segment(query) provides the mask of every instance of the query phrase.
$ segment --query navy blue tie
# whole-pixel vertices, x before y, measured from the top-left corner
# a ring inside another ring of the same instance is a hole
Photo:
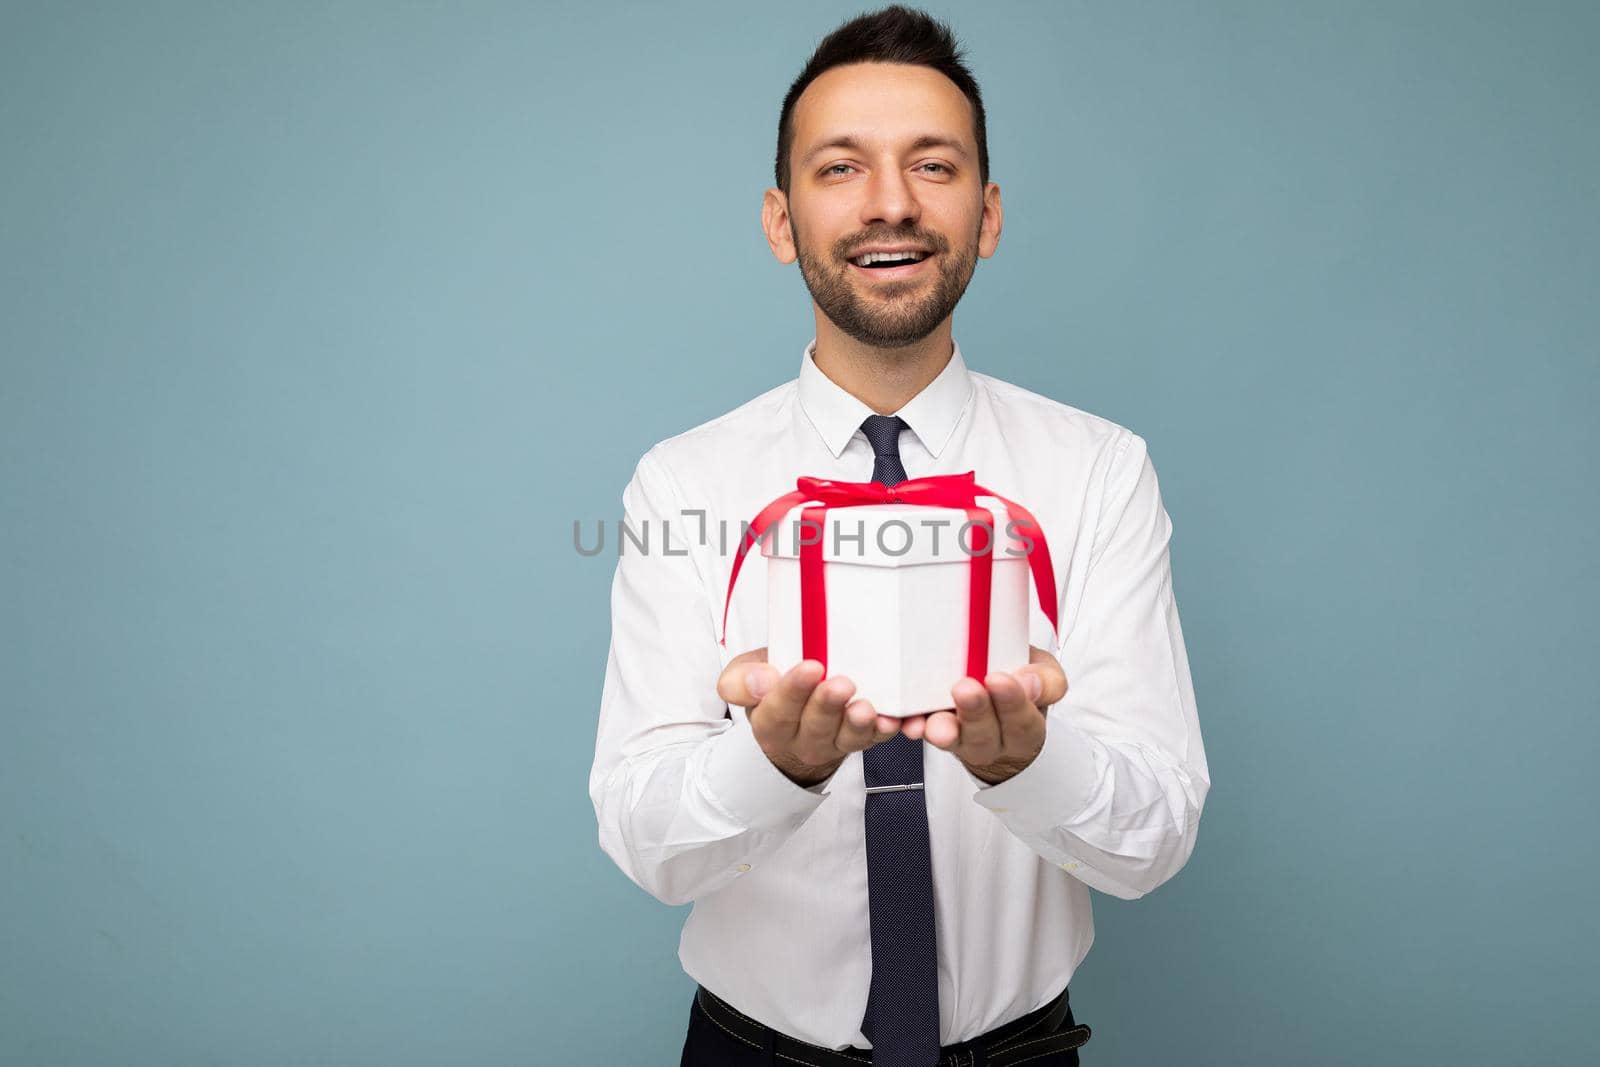
[[[934,1067],[941,1055],[934,898],[923,766],[924,742],[897,735],[864,751],[863,756],[872,969],[868,1003],[861,1030],[873,1046],[871,1062],[876,1067]],[[897,416],[871,415],[861,426],[876,455],[872,480],[890,487],[907,479],[898,450],[899,433],[907,424]]]

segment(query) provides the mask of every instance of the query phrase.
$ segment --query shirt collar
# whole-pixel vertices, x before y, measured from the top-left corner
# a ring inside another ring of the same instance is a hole
[[[938,376],[895,413],[904,420],[930,454],[937,457],[950,438],[965,408],[972,391],[971,379],[957,343],[952,340],[952,355]],[[835,458],[839,457],[852,437],[873,410],[828,377],[814,362],[815,338],[804,349],[798,383],[798,398],[803,411]]]

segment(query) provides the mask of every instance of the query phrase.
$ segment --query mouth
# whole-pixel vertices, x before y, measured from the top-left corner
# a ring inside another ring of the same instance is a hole
[[[917,275],[933,257],[932,253],[919,249],[907,249],[895,251],[879,251],[863,253],[848,260],[854,273],[867,276],[879,281],[902,279]]]

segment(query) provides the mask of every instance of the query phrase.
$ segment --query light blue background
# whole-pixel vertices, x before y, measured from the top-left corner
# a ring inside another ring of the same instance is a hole
[[[818,38],[859,6],[724,4],[7,4],[0,11],[0,437],[3,471],[0,793],[0,1063],[80,1065],[676,1064],[692,990],[675,957],[682,918],[629,883],[599,850],[586,784],[608,637],[611,559],[576,556],[572,519],[615,519],[633,462],[650,446],[793,376],[813,327],[798,271],[772,261],[757,224],[782,94]],[[1098,941],[1072,985],[1076,1014],[1096,1029],[1085,1064],[1573,1064],[1596,1061],[1596,550],[1599,15],[1590,3],[944,3],[984,88],[1007,229],[957,312],[956,334],[972,366],[1125,424],[1148,439],[1173,523],[1175,576],[1214,783],[1194,858],[1173,882],[1136,903],[1095,895]]]

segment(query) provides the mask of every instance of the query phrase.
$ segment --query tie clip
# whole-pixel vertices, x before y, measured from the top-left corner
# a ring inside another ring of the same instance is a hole
[[[865,791],[868,794],[896,791],[915,790],[924,788],[924,783],[913,783],[909,784],[867,787]]]

